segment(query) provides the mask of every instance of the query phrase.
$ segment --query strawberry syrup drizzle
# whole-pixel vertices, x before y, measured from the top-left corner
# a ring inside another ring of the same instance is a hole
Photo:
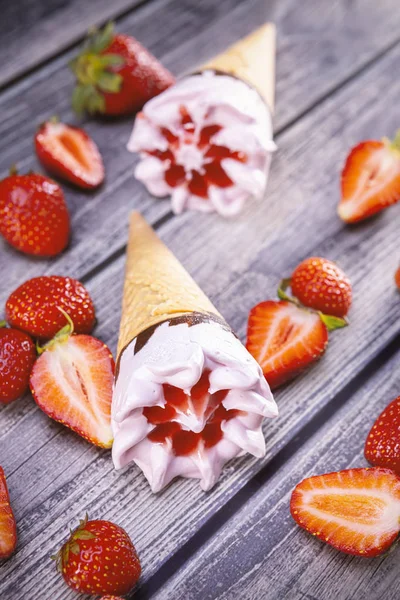
[[[232,419],[242,413],[238,410],[227,410],[222,404],[229,390],[221,390],[211,395],[209,393],[209,379],[210,371],[205,370],[200,379],[191,390],[189,398],[182,389],[167,384],[163,385],[165,407],[147,407],[143,409],[143,415],[147,418],[148,422],[156,426],[148,435],[148,439],[154,443],[165,443],[167,439],[171,440],[173,452],[177,456],[188,455],[196,451],[202,441],[205,448],[210,448],[218,443],[222,439],[223,435],[221,426],[222,422]],[[205,414],[207,422],[202,432],[197,433],[183,429],[181,425],[173,420],[179,412],[187,413],[193,409],[198,416]]]
[[[181,139],[166,127],[160,127],[160,132],[167,141],[169,146],[167,150],[163,151],[159,150],[147,151],[149,155],[154,156],[163,162],[169,163],[164,175],[166,183],[172,188],[182,185],[186,182],[190,193],[207,200],[210,184],[223,189],[233,186],[233,182],[221,165],[221,161],[227,158],[243,163],[247,162],[248,158],[246,154],[240,151],[233,151],[226,147],[212,143],[212,138],[224,128],[220,125],[214,124],[208,125],[202,128],[196,141],[195,125],[186,107],[182,105],[180,109],[181,119],[180,125],[185,133]],[[196,145],[198,149],[202,151],[204,162],[200,171],[194,169],[187,173],[182,165],[178,164],[176,160],[176,153],[182,144]]]

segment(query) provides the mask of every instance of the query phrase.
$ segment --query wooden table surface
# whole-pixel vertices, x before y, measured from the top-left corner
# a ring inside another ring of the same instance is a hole
[[[251,205],[234,221],[194,213],[172,216],[168,201],[155,201],[133,177],[134,157],[125,150],[133,119],[83,121],[85,127],[99,145],[106,165],[107,182],[98,193],[86,194],[64,185],[72,220],[72,241],[68,250],[53,261],[33,260],[0,243],[0,304],[24,280],[39,274],[71,275],[83,281],[95,300],[99,322],[94,333],[115,351],[119,324],[128,213],[134,208],[142,212],[244,340],[248,311],[256,302],[274,297],[278,281],[306,256],[321,254],[339,262],[354,283],[354,302],[350,315],[350,328],[333,333],[324,359],[304,375],[275,394],[281,417],[265,423],[267,454],[261,461],[247,456],[229,464],[217,486],[209,494],[201,491],[197,481],[179,480],[155,496],[136,466],[116,473],[108,451],[101,451],[42,414],[30,396],[0,410],[0,462],[6,473],[18,526],[19,542],[17,553],[0,567],[0,599],[15,600],[71,600],[77,596],[65,586],[49,557],[62,543],[68,531],[86,511],[93,518],[109,518],[124,527],[135,541],[144,570],[135,598],[164,600],[369,599],[400,598],[400,547],[379,559],[359,559],[342,555],[300,530],[289,516],[289,498],[294,485],[306,476],[364,464],[363,443],[373,420],[390,400],[400,393],[400,300],[392,279],[400,258],[399,240],[400,206],[356,227],[345,227],[336,215],[340,171],[348,149],[362,139],[392,135],[400,125],[400,8],[397,0],[218,0],[94,0],[85,2],[74,0],[2,2],[0,49],[0,177],[16,162],[22,170],[40,169],[33,152],[32,138],[37,125],[55,113],[67,121],[74,121],[70,106],[72,79],[67,66],[89,25],[115,17],[119,30],[136,36],[177,75],[188,72],[268,19],[276,23],[278,39],[275,136],[279,149],[274,158],[265,202]]]

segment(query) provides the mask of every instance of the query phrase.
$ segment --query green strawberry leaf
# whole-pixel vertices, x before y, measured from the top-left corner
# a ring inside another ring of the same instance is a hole
[[[75,555],[79,555],[80,549],[79,544],[76,542],[72,542],[70,545],[70,549],[71,553]]]
[[[105,108],[105,102],[104,98],[98,91],[94,89],[87,99],[86,107],[87,111],[91,114],[104,112]]]
[[[87,530],[82,530],[78,529],[73,535],[73,539],[75,540],[79,539],[80,540],[84,540],[95,539],[96,536],[91,532]]]
[[[109,53],[111,54],[105,54],[100,57],[100,60],[103,67],[120,67],[124,65],[126,61],[125,60],[121,55],[115,54]]]
[[[72,107],[74,111],[77,115],[81,115],[85,110],[86,100],[87,95],[86,86],[82,84],[78,84],[73,90],[72,99]]]
[[[318,312],[319,315],[321,319],[326,326],[328,330],[329,331],[333,331],[336,329],[342,328],[348,326],[348,321],[344,318],[337,317],[332,315],[327,315],[321,312]]]
[[[62,566],[66,566],[68,564],[70,549],[70,544],[68,543],[66,543],[62,549],[62,557],[61,564]]]
[[[297,304],[297,301],[286,293],[287,288],[290,286],[291,280],[290,278],[284,278],[286,279],[282,279],[279,285],[277,292],[278,297],[280,300],[289,301],[294,303]]]
[[[89,33],[90,37],[89,42],[89,48],[91,52],[98,54],[107,49],[110,45],[115,35],[115,31],[113,22],[108,22],[103,29],[99,30],[97,28],[93,28]]]
[[[121,75],[114,73],[104,71],[97,77],[97,84],[99,88],[103,91],[111,93],[116,93],[120,91],[122,85],[123,79]]]

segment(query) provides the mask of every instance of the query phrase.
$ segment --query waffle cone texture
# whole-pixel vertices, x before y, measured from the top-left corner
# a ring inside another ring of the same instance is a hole
[[[225,72],[235,76],[243,80],[256,88],[267,104],[272,112],[274,107],[275,75],[276,35],[275,25],[271,23],[266,23],[246,37],[234,44],[222,53],[202,66],[202,69],[213,69]]]
[[[220,316],[217,310],[177,259],[159,238],[151,227],[138,212],[133,212],[130,217],[129,236],[127,250],[125,279],[118,347],[118,355],[135,338],[142,332],[153,325],[172,318],[195,312],[204,313],[210,313]]]

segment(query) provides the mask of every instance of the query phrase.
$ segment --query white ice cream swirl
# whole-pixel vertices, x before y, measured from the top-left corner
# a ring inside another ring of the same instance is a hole
[[[190,326],[186,323],[172,324],[165,322],[158,326],[143,346],[135,353],[138,337],[128,345],[121,355],[112,404],[112,424],[114,436],[113,459],[115,467],[119,469],[133,462],[139,466],[148,480],[153,492],[157,492],[178,476],[200,479],[200,486],[207,491],[215,484],[225,463],[231,459],[246,452],[258,457],[265,455],[265,444],[261,425],[264,417],[277,417],[278,410],[260,367],[230,330],[218,322],[199,322]]]
[[[276,148],[272,138],[272,123],[269,109],[257,91],[241,80],[229,75],[206,71],[202,73],[185,77],[176,84],[148,102],[136,119],[128,147],[131,152],[140,152],[141,160],[136,167],[135,175],[155,197],[163,197],[171,195],[173,212],[179,213],[186,209],[208,212],[215,211],[224,216],[236,215],[250,198],[261,198],[265,190],[271,154]]]

